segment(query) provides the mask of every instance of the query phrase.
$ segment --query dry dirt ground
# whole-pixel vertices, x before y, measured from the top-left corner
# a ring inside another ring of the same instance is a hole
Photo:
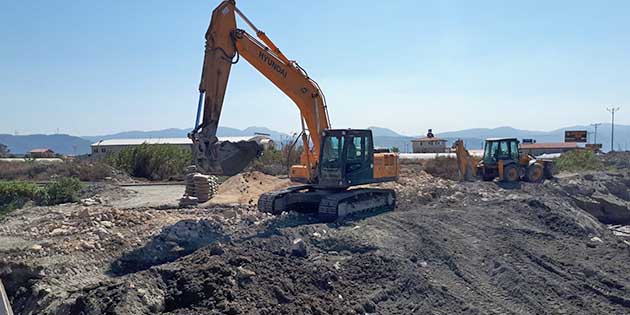
[[[565,175],[541,185],[527,184],[508,186],[498,183],[475,182],[461,183],[435,177],[407,165],[399,181],[383,185],[397,190],[398,210],[327,225],[308,215],[290,214],[274,217],[256,212],[248,197],[226,202],[193,209],[134,208],[122,210],[107,202],[91,205],[71,204],[52,207],[21,209],[0,221],[0,274],[17,314],[630,314],[630,238],[629,229],[630,175],[624,171]],[[222,187],[221,191],[256,192],[287,184],[283,180],[249,174],[233,180],[232,187]],[[109,201],[122,191],[98,192]]]

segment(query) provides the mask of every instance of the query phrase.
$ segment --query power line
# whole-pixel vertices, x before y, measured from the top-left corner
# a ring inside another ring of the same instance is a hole
[[[599,125],[601,125],[601,123],[595,123],[590,125],[594,127],[594,139],[593,143],[596,144],[597,144],[597,130]]]
[[[620,107],[613,107],[611,108],[607,108],[607,111],[611,112],[612,116],[611,136],[611,151],[614,151],[614,122],[615,112],[619,111],[620,109]]]

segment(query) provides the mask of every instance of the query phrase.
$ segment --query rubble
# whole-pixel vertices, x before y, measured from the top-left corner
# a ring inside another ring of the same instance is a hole
[[[295,239],[292,243],[291,250],[291,254],[292,256],[301,257],[307,257],[308,255],[308,250],[305,242],[301,239]]]
[[[629,287],[630,226],[620,223],[606,225],[607,218],[621,217],[623,209],[608,206],[603,200],[623,205],[629,177],[624,173],[601,172],[563,176],[540,185],[524,183],[516,187],[504,187],[499,183],[477,182],[462,183],[434,177],[421,169],[405,168],[398,182],[375,185],[391,187],[398,192],[398,210],[349,221],[326,224],[311,216],[293,213],[275,217],[259,212],[249,200],[257,191],[287,184],[285,179],[248,173],[228,180],[216,197],[229,203],[213,203],[205,207],[120,209],[104,203],[87,206],[81,203],[47,207],[28,207],[14,212],[0,221],[0,274],[17,314],[412,314],[419,312],[449,314],[498,314],[518,312],[525,314],[573,313],[578,314],[627,314],[630,296],[625,288]],[[100,190],[99,195],[115,195]],[[599,206],[583,206],[588,202]]]

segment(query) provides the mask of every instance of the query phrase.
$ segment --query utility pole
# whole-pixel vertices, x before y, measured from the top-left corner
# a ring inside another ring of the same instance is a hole
[[[590,125],[594,127],[594,142],[592,143],[597,144],[597,130],[599,125],[601,125],[601,123],[595,123]]]
[[[616,112],[620,110],[620,107],[615,107],[617,108],[611,107],[613,108],[607,108],[607,111],[611,112],[612,116],[611,136],[611,151],[614,151],[614,122],[615,112]]]

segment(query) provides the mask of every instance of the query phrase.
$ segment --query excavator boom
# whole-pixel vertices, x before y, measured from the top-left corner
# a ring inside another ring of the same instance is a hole
[[[313,170],[319,156],[321,131],[329,128],[330,124],[323,95],[316,82],[309,78],[305,71],[294,61],[290,61],[266,35],[255,27],[236,7],[234,1],[223,1],[213,12],[211,22],[206,34],[206,45],[200,87],[200,110],[203,102],[203,118],[190,135],[193,141],[193,151],[196,164],[209,173],[223,175],[232,175],[242,170],[252,160],[260,154],[260,146],[253,141],[242,141],[237,143],[219,142],[216,136],[231,66],[243,58],[281,90],[297,105],[300,111],[302,123],[308,131],[303,133],[304,148],[310,148],[309,143],[313,144],[313,150],[304,150],[301,160],[306,174],[301,174],[311,179]],[[236,27],[236,17],[237,13],[254,30],[261,41],[256,39],[245,31]]]

